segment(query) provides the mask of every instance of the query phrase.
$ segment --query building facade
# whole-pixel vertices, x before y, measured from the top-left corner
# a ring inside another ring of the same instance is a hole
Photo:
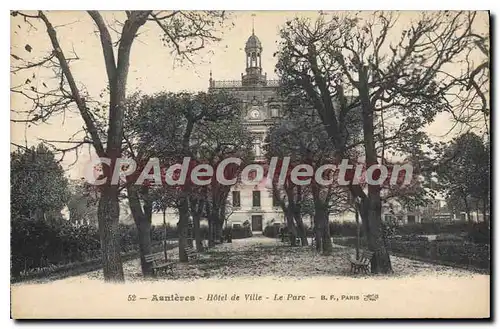
[[[209,92],[222,91],[227,92],[242,101],[242,115],[243,123],[253,136],[254,144],[255,162],[264,162],[262,145],[266,137],[268,130],[280,116],[282,109],[282,104],[277,91],[279,84],[277,80],[267,80],[267,74],[263,72],[261,58],[263,48],[260,41],[252,30],[252,34],[248,39],[245,45],[245,72],[241,76],[239,80],[219,81],[212,79],[212,73],[210,73]],[[274,205],[271,191],[263,185],[251,186],[236,185],[232,190],[229,197],[233,212],[229,220],[234,224],[241,224],[247,221],[251,224],[252,231],[262,231],[267,224],[273,222],[284,222],[283,215],[280,209]]]
[[[238,80],[214,80],[211,71],[209,81],[208,92],[226,91],[241,101],[242,107],[241,117],[245,126],[254,137],[255,162],[264,162],[263,143],[270,127],[281,117],[283,109],[283,103],[278,93],[279,81],[267,79],[267,74],[263,71],[261,57],[263,50],[262,44],[253,30],[245,45],[245,61],[242,65],[245,69]],[[232,206],[232,212],[228,220],[228,225],[242,225],[246,222],[251,225],[252,231],[257,232],[262,231],[268,224],[285,222],[284,216],[280,207],[274,204],[271,190],[263,184],[254,186],[237,185],[232,188],[228,201]],[[419,223],[425,220],[426,209],[421,208],[407,209],[396,201],[384,203],[382,210],[382,220],[395,220],[403,224]],[[341,214],[330,215],[330,221],[343,222],[355,222],[355,216],[353,212],[347,211]],[[171,225],[177,225],[178,215],[175,209],[169,209],[167,216],[167,222]],[[457,219],[444,211],[437,211],[441,219]],[[162,215],[155,213],[152,219],[153,224],[162,224]],[[312,219],[306,216],[302,219],[306,225],[312,225]],[[441,202],[438,208],[443,209]]]

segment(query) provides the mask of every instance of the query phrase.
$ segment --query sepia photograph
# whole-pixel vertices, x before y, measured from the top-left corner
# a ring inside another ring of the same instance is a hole
[[[10,10],[10,315],[17,319],[490,319],[491,221],[490,13],[486,11],[322,11],[138,10],[106,11]]]

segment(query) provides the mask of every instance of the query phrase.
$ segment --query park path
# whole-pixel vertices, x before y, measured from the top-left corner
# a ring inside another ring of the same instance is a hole
[[[152,303],[143,301],[147,307],[138,307],[136,303],[127,302],[127,295],[150,298],[155,294],[193,295],[202,298],[214,293],[238,294],[242,296],[251,293],[261,294],[271,298],[277,294],[311,295],[316,297],[304,304],[302,310],[313,310],[327,317],[423,317],[483,317],[489,315],[489,296],[490,276],[464,270],[391,256],[395,273],[389,276],[377,275],[350,274],[344,255],[355,253],[352,248],[335,245],[332,256],[320,256],[310,247],[288,247],[275,239],[255,236],[219,245],[201,254],[199,260],[184,264],[177,263],[173,274],[161,275],[154,279],[144,280],[140,272],[140,263],[138,259],[124,263],[126,285],[105,284],[100,270],[58,280],[49,280],[45,282],[24,282],[11,285],[12,314],[16,317],[69,318],[96,318],[114,316],[137,318],[176,318],[188,313],[196,318],[207,317],[232,317],[236,314],[263,317],[297,317],[296,308],[288,304],[260,302],[256,304],[240,303],[203,303],[201,307],[186,307],[184,303]],[[361,301],[362,305],[351,302],[333,304],[319,301],[319,294],[334,295],[380,296],[380,300],[372,305]],[[177,258],[177,248],[169,251],[169,258]]]
[[[186,264],[177,263],[173,273],[166,276],[160,276],[155,280],[183,280],[190,281],[202,278],[215,278],[219,279],[239,277],[243,278],[272,277],[277,279],[288,278],[304,278],[314,276],[323,276],[343,278],[348,277],[371,277],[384,278],[385,276],[351,274],[345,256],[354,254],[354,249],[334,244],[334,249],[331,256],[318,255],[311,246],[305,247],[290,247],[273,238],[268,238],[261,235],[257,235],[246,239],[236,239],[229,243],[219,245],[201,254],[198,261],[192,261]],[[470,276],[478,274],[462,269],[428,263],[395,256],[391,256],[394,273],[391,277],[419,276]],[[125,276],[127,281],[143,280],[141,272],[139,258],[124,263]],[[57,281],[62,282],[73,283],[88,279],[93,280],[102,280],[102,270],[97,270]],[[168,257],[174,260],[178,259],[178,248],[168,250]]]
[[[140,272],[139,259],[124,263],[126,285],[105,284],[99,271],[39,284],[24,282],[11,285],[12,307],[14,317],[33,317],[106,318],[110,316],[128,318],[175,318],[190,316],[196,318],[246,316],[296,318],[298,306],[302,316],[322,316],[330,318],[388,317],[484,317],[489,315],[489,296],[490,276],[459,269],[420,262],[394,256],[390,257],[396,274],[389,276],[349,274],[347,262],[341,256],[355,253],[353,249],[335,245],[332,256],[317,255],[311,247],[289,247],[276,240],[259,236],[219,245],[202,254],[198,261],[176,265],[173,275],[163,275],[151,280],[143,280]],[[214,293],[233,295],[258,294],[267,296],[264,301],[250,303],[244,301],[239,303],[225,302],[205,302],[188,307],[183,303],[152,302],[143,300],[132,303],[127,301],[127,295],[147,299],[156,294],[194,295],[201,300]],[[302,305],[267,301],[277,294],[314,296]],[[332,304],[318,299],[321,294],[328,296],[360,296],[360,300]],[[378,298],[376,303],[363,301],[366,295]],[[169,251],[169,257],[176,258],[177,249]]]

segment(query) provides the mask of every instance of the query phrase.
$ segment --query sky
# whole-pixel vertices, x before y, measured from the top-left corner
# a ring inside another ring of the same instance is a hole
[[[160,39],[161,32],[155,25],[148,23],[141,29],[132,49],[127,87],[128,93],[138,91],[147,94],[163,91],[206,91],[211,70],[214,80],[238,80],[245,68],[244,44],[252,32],[252,20],[255,31],[263,46],[262,59],[263,71],[267,73],[269,79],[277,78],[274,72],[275,59],[272,54],[277,50],[279,28],[289,19],[298,16],[316,17],[317,11],[303,12],[263,11],[257,12],[239,11],[230,13],[230,21],[235,25],[222,30],[223,34],[220,42],[210,45],[193,57],[194,64],[178,61],[170,49],[163,45]],[[107,81],[99,38],[93,22],[85,11],[58,11],[47,13],[48,17],[56,27],[61,45],[67,56],[73,52],[78,55],[79,60],[70,65],[79,86],[83,87],[92,97],[97,97],[106,86]],[[11,142],[24,145],[25,141],[30,145],[38,143],[41,138],[53,140],[66,140],[81,129],[83,122],[77,113],[68,111],[65,115],[52,118],[48,123],[29,127],[23,124],[11,124]],[[49,40],[44,27],[36,22],[32,28],[23,22],[22,17],[11,18],[11,54],[27,59],[33,59],[44,55],[49,47]],[[87,149],[81,151],[76,165],[68,166],[75,161],[75,154],[67,154],[63,163],[69,177],[75,179],[83,177],[83,169],[89,161],[92,152]],[[39,69],[31,72],[21,72],[11,76],[11,86],[21,84],[35,72],[37,88],[43,83],[54,84],[52,71]],[[453,126],[447,116],[439,116],[427,130],[434,138],[442,135]],[[31,102],[18,95],[11,95],[11,109],[25,110],[30,108]],[[103,15],[108,24],[115,25],[116,20],[123,21],[124,14],[120,12],[104,12]],[[400,18],[401,30],[405,25],[406,21],[415,17],[416,12],[402,12]],[[487,31],[487,15],[482,12],[480,19],[480,29]],[[28,53],[25,49],[26,44],[31,45],[32,51]]]

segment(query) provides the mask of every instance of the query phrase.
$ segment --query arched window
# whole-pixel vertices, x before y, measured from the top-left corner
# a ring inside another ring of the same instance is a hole
[[[254,52],[252,52],[251,55],[251,67],[256,67],[257,65],[257,54]]]
[[[255,155],[257,156],[261,156],[262,154],[261,147],[261,143],[262,143],[260,139],[261,138],[257,138],[256,140],[255,138],[254,147]]]
[[[279,107],[277,106],[271,106],[271,117],[279,117]]]

